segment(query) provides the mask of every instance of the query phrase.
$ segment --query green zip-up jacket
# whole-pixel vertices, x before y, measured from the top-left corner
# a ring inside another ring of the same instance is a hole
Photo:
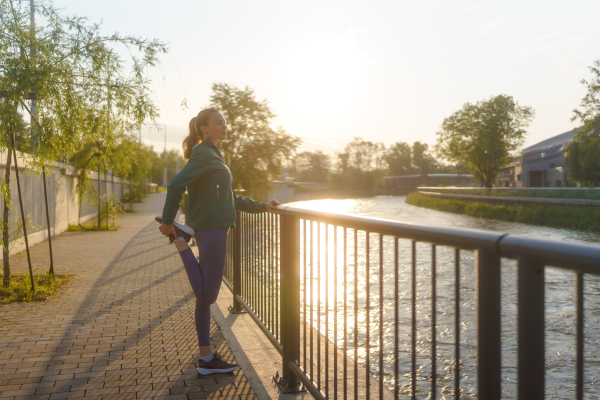
[[[209,137],[193,148],[189,161],[168,185],[166,200],[162,215],[164,224],[172,224],[176,215],[182,196],[187,186],[189,203],[188,208],[188,223],[195,230],[205,230],[235,226],[235,209],[251,213],[267,212],[267,204],[239,196],[233,193],[232,175],[224,160],[220,151]]]

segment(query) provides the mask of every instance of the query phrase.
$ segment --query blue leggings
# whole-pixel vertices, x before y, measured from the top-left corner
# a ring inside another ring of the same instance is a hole
[[[220,288],[224,272],[229,227],[216,229],[196,231],[196,240],[199,252],[199,260],[196,259],[191,249],[186,249],[180,252],[192,289],[196,298],[195,319],[199,346],[210,346],[210,305],[216,301]]]

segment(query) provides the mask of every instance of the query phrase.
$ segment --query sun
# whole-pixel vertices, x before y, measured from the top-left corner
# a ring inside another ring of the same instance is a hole
[[[359,95],[362,77],[362,71],[366,61],[364,56],[356,47],[356,43],[349,37],[330,34],[313,34],[305,37],[293,46],[288,54],[285,66],[284,83],[285,96],[297,107],[304,108],[325,107],[331,111],[342,110]]]

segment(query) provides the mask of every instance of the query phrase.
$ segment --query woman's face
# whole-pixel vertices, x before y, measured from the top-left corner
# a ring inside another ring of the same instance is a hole
[[[212,141],[216,144],[219,140],[223,140],[227,138],[227,127],[224,119],[222,115],[217,112],[213,112],[210,117],[208,126],[201,126],[200,128],[202,132],[205,139],[210,137]]]

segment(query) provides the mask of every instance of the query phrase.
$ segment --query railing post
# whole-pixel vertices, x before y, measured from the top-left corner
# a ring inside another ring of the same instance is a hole
[[[242,227],[242,218],[241,211],[236,209],[236,225],[233,230],[233,295],[233,308],[235,312],[242,313],[242,307],[236,296],[241,296],[241,256]],[[186,206],[187,208],[187,201]]]
[[[481,249],[476,251],[477,287],[477,325],[478,329],[477,338],[478,368],[478,399],[501,400],[501,394],[501,281],[500,258],[488,250]]]
[[[300,257],[299,238],[299,219],[281,214],[281,297],[280,301],[281,319],[282,369],[282,375],[284,386],[283,390],[289,392],[298,390],[299,386],[298,378],[289,366],[290,361],[300,360],[300,280],[299,261]]]
[[[544,282],[545,271],[543,264],[521,256],[518,260],[518,400],[531,400],[544,399],[545,395],[545,325]]]

